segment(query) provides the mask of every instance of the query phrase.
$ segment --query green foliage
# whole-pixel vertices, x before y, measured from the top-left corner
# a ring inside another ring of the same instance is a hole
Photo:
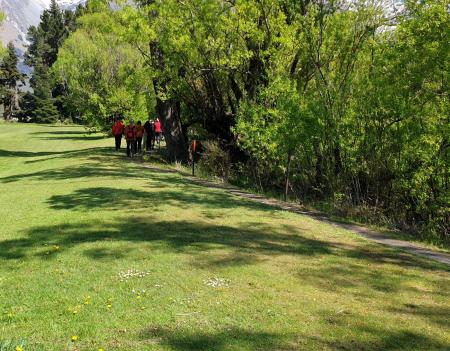
[[[421,2],[406,2],[405,10],[394,19],[389,19],[383,7],[363,1],[342,1],[240,0],[236,1],[194,0],[137,1],[138,7],[128,6],[126,1],[119,1],[119,7],[112,11],[106,0],[90,1],[79,22],[78,28],[64,44],[53,70],[68,98],[60,103],[93,126],[107,129],[110,116],[118,111],[138,119],[155,110],[173,129],[168,133],[169,137],[177,136],[182,150],[188,145],[184,137],[200,134],[220,143],[219,148],[228,151],[232,160],[243,162],[234,169],[249,170],[243,177],[250,179],[262,190],[289,191],[300,198],[334,200],[338,206],[374,208],[373,212],[441,241],[449,239],[449,138],[450,132],[448,91],[449,67],[449,13],[445,1]]]
[[[301,152],[312,152],[313,140],[317,137],[318,131],[317,120],[313,116],[314,109],[298,92],[295,81],[281,80],[272,83],[268,87],[261,90],[257,100],[253,101],[249,100],[245,101],[241,104],[235,131],[239,136],[240,145],[258,159],[279,163],[286,159],[287,155],[302,148]]]
[[[200,173],[201,172],[208,176],[212,175],[226,181],[230,178],[231,162],[229,153],[221,147],[221,145],[216,141],[208,141],[202,144],[202,149],[201,158],[199,162]]]
[[[346,119],[345,139],[347,143],[346,150],[350,155],[348,166],[365,186],[367,195],[383,206],[400,223],[418,226],[436,241],[449,239],[449,185],[448,180],[450,169],[449,134],[449,98],[448,93],[449,73],[449,44],[447,39],[450,34],[449,15],[444,2],[437,1],[432,4],[408,6],[408,14],[395,30],[381,33],[372,46],[371,52],[360,69],[358,79],[355,83],[351,114]],[[355,134],[354,130],[358,130],[361,135]]]
[[[17,106],[17,95],[18,97],[17,87],[18,83],[24,78],[18,69],[18,62],[19,60],[13,43],[10,42],[7,47],[7,53],[3,57],[0,64],[0,94],[4,109],[4,119],[7,120],[11,119]]]
[[[144,120],[148,114],[148,106],[152,110],[151,102],[154,94],[151,88],[151,71],[145,66],[137,49],[122,38],[128,29],[127,22],[120,23],[121,15],[110,11],[105,12],[92,12],[85,15],[80,19],[80,28],[65,43],[61,49],[57,63],[53,69],[61,84],[68,87],[70,107],[78,112],[89,125],[106,130],[110,129],[111,116],[117,113],[123,114],[127,117]]]
[[[28,38],[30,44],[25,55],[25,63],[33,68],[33,74],[30,82],[33,89],[34,105],[36,109],[22,111],[34,120],[40,122],[49,123],[61,119],[63,115],[70,115],[71,111],[65,109],[64,87],[57,84],[52,74],[50,69],[57,60],[59,49],[71,31],[75,30],[75,25],[76,17],[83,13],[83,7],[78,7],[75,13],[68,11],[63,12],[55,0],[51,1],[50,8],[44,11],[41,16],[41,21],[38,26],[31,26],[28,31]]]
[[[423,234],[436,241],[449,240],[449,172],[450,163],[448,147],[449,123],[448,79],[449,65],[449,14],[443,1],[425,5],[410,5],[405,16],[395,28],[387,29],[378,9],[358,8],[345,12],[324,10],[313,4],[305,8],[307,14],[298,18],[298,28],[293,18],[291,25],[297,30],[286,30],[287,37],[280,36],[278,40],[284,45],[277,47],[276,60],[270,62],[272,66],[269,86],[260,91],[258,99],[241,103],[236,129],[241,145],[266,168],[262,175],[276,180],[269,183],[279,187],[283,176],[283,159],[291,144],[299,156],[294,161],[296,188],[302,196],[330,193],[344,195],[347,203],[380,207],[398,223],[421,230]],[[283,80],[286,86],[296,86],[288,96],[296,108],[287,110],[300,121],[302,116],[309,116],[309,122],[304,127],[296,128],[296,120],[289,119],[290,113],[282,113],[287,105],[272,87]],[[289,36],[298,39],[295,45]],[[267,170],[270,166],[277,176]]]

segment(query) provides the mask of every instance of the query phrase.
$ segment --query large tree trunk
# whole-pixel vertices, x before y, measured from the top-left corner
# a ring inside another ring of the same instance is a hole
[[[186,136],[183,132],[183,128],[180,115],[180,102],[173,99],[165,100],[157,99],[156,110],[161,122],[163,126],[163,131],[166,143],[167,154],[170,161],[173,162],[178,162],[187,163],[188,159],[188,144]],[[156,70],[164,71],[165,66],[164,54],[160,49],[157,42],[151,42],[149,46],[152,67]],[[153,79],[154,90],[157,94],[160,91],[165,92],[167,91],[166,87],[168,82],[161,81],[157,79]]]
[[[167,153],[168,157],[171,162],[178,162],[187,163],[188,159],[188,147],[186,138],[183,132],[180,116],[180,107],[178,102],[174,101],[163,101],[158,98],[156,107],[157,113],[163,126],[163,131],[166,144]]]

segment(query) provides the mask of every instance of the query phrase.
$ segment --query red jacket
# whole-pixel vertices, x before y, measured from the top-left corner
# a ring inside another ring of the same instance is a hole
[[[136,138],[136,126],[131,126],[129,125],[125,127],[125,136],[126,140],[130,141],[134,141]]]
[[[138,138],[142,138],[144,134],[144,127],[139,125],[138,125],[136,127],[136,137]]]
[[[162,132],[161,123],[161,122],[157,120],[154,124],[154,129],[156,133],[160,133]]]
[[[114,136],[123,134],[124,128],[124,126],[122,122],[120,121],[116,121],[114,125],[112,127],[112,132]]]

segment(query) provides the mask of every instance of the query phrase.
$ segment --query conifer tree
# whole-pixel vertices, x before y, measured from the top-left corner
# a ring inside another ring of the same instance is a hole
[[[23,79],[23,75],[19,71],[17,66],[19,60],[13,43],[11,41],[7,47],[7,53],[5,57],[4,57],[0,66],[0,72],[1,76],[0,80],[1,84],[1,90],[2,100],[4,107],[4,116],[5,120],[9,120],[12,118],[14,110],[18,105],[17,92],[17,88],[18,82]]]
[[[72,30],[75,30],[75,25],[77,14],[81,14],[81,9],[78,7],[76,12],[67,11],[63,12],[55,0],[52,0],[49,8],[42,13],[41,18],[41,23],[37,26],[31,26],[28,31],[28,39],[30,44],[25,55],[25,63],[33,68],[33,73],[30,83],[34,91],[33,95],[34,103],[26,105],[37,107],[34,111],[30,111],[29,114],[34,120],[42,122],[52,122],[57,120],[64,113],[61,102],[63,91],[60,86],[56,83],[52,77],[50,69],[57,60],[59,49]]]

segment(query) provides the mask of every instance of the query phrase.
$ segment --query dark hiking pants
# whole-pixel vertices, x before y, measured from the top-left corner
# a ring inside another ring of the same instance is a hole
[[[149,151],[153,149],[154,147],[154,135],[152,134],[147,134],[146,146],[146,150]]]
[[[122,136],[120,133],[119,135],[115,135],[115,148],[117,152],[121,147],[121,144]]]
[[[134,140],[127,140],[127,156],[130,157],[136,154],[136,141]]]

